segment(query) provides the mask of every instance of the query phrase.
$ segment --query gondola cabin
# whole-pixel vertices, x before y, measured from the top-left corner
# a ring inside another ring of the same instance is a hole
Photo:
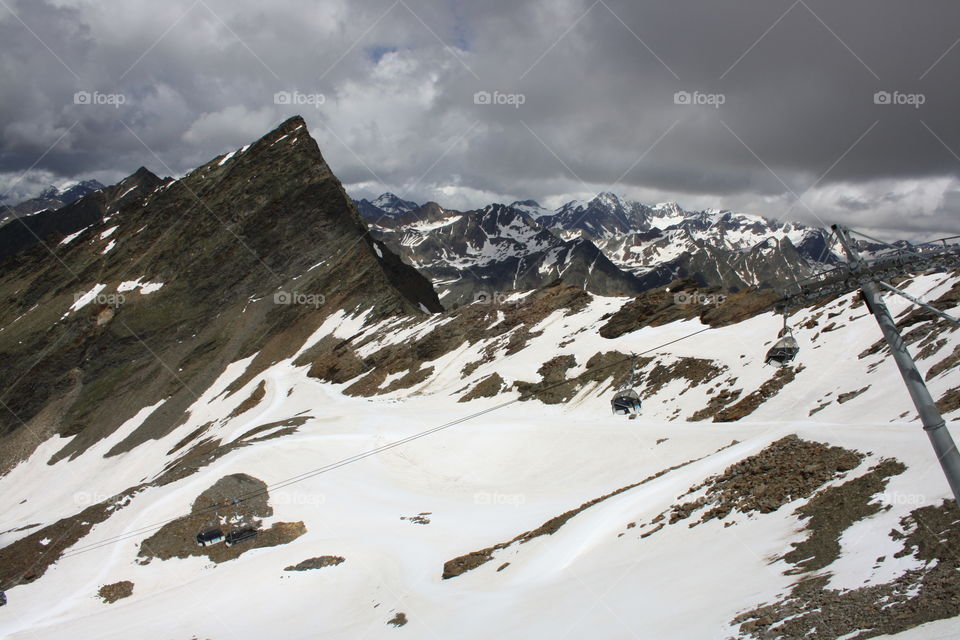
[[[213,528],[199,533],[196,537],[196,541],[199,546],[210,546],[224,541],[225,537],[223,531],[218,528]]]
[[[785,367],[796,358],[799,352],[799,346],[797,340],[791,335],[787,335],[776,342],[767,353],[765,361],[766,364],[781,367]]]
[[[611,407],[614,414],[619,415],[630,415],[639,413],[641,406],[641,400],[638,394],[632,389],[623,389],[618,391],[611,401]]]
[[[257,530],[252,528],[245,528],[239,530],[233,531],[226,535],[225,540],[225,544],[228,546],[232,546],[252,539],[257,536]]]

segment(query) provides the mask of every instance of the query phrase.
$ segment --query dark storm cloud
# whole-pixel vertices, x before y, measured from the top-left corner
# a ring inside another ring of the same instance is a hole
[[[871,0],[633,2],[628,0],[532,0],[528,2],[427,0],[347,2],[184,0],[166,2],[84,3],[9,0],[0,10],[0,74],[4,89],[0,112],[0,192],[33,167],[13,192],[57,178],[128,174],[142,164],[161,174],[178,173],[258,136],[291,113],[302,112],[335,172],[357,193],[369,196],[387,188],[411,198],[470,208],[494,200],[534,197],[556,202],[607,188],[646,200],[676,199],[687,207],[722,207],[813,222],[847,221],[892,233],[958,231],[960,127],[954,114],[960,101],[960,45],[960,6],[943,0],[917,4]],[[123,96],[123,104],[73,104],[77,91]],[[275,105],[277,91],[298,92],[302,105]],[[308,97],[321,94],[325,102],[315,107]]]

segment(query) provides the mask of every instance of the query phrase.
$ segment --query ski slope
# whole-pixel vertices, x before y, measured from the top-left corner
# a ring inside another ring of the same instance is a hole
[[[517,403],[270,493],[274,514],[262,524],[303,521],[308,533],[285,545],[255,549],[221,565],[198,557],[136,563],[139,545],[151,532],[62,558],[37,581],[13,588],[0,612],[0,637],[12,639],[161,637],[166,638],[391,638],[400,635],[421,638],[727,638],[736,636],[735,615],[782,596],[796,579],[780,556],[804,536],[792,502],[769,514],[734,514],[732,527],[715,519],[690,529],[684,521],[643,539],[629,524],[648,522],[680,501],[689,489],[788,434],[871,454],[841,481],[857,477],[883,458],[897,458],[908,467],[886,487],[891,508],[864,519],[843,533],[840,559],[830,566],[832,587],[842,589],[883,582],[920,564],[909,556],[875,566],[877,556],[891,556],[900,548],[887,534],[916,505],[936,505],[950,496],[944,480],[892,362],[856,357],[881,337],[874,321],[846,297],[828,305],[839,330],[798,329],[803,370],[779,393],[737,424],[684,421],[708,401],[707,388],[732,378],[748,393],[773,374],[761,361],[781,322],[770,313],[654,350],[663,363],[683,357],[709,358],[727,368],[718,380],[692,386],[678,379],[647,400],[638,420],[611,417],[604,385],[588,385],[568,404]],[[196,497],[223,476],[244,472],[270,485],[501,404],[517,395],[514,391],[460,405],[453,392],[496,371],[507,380],[535,380],[539,364],[564,352],[577,355],[576,375],[595,351],[641,351],[703,329],[696,319],[643,329],[610,341],[595,334],[598,321],[625,301],[598,297],[578,315],[553,314],[536,328],[543,331],[519,353],[496,358],[464,378],[459,373],[484,344],[451,352],[432,362],[436,373],[419,387],[372,398],[345,397],[341,386],[318,382],[288,360],[268,368],[231,396],[222,393],[253,359],[236,362],[193,404],[188,421],[165,437],[108,459],[103,455],[140,425],[155,407],[145,408],[113,435],[75,459],[46,464],[67,439],[52,437],[0,482],[0,547],[31,533],[11,530],[32,523],[48,524],[155,476],[177,456],[166,452],[201,424],[215,422],[209,434],[230,441],[256,426],[307,415],[296,433],[237,449],[183,480],[142,491],[77,544],[78,548],[185,515]],[[450,580],[441,579],[445,561],[504,542],[592,499],[679,465],[685,465],[582,511],[554,533],[498,551],[492,561]],[[383,329],[346,314],[328,322],[304,343],[304,349],[324,335]],[[960,620],[953,618],[908,631],[897,638],[960,638]],[[916,278],[907,291],[932,300],[953,284],[941,275]],[[124,580],[134,582],[133,595],[109,605],[96,596],[99,587]],[[283,568],[322,555],[343,556],[344,564],[289,573]],[[808,416],[823,399],[868,385],[871,391]],[[255,407],[232,418],[227,417],[263,381],[266,394]],[[935,398],[958,383],[953,370],[929,382]],[[385,336],[382,343],[412,339],[410,332]],[[387,623],[400,611],[408,621],[402,628]],[[888,301],[895,316],[908,308],[895,299]],[[940,356],[960,343],[951,332]],[[400,519],[427,513],[429,525]],[[805,311],[793,320],[799,326],[813,311]],[[919,362],[925,372],[939,357]]]

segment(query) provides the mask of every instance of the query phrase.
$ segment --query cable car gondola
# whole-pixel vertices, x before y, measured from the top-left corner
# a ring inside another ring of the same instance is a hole
[[[799,352],[799,345],[787,323],[787,314],[785,309],[783,315],[784,323],[784,327],[781,333],[781,338],[768,350],[765,360],[765,364],[781,367],[787,366],[795,359]]]
[[[619,415],[629,415],[639,413],[642,404],[639,395],[632,388],[619,390],[611,401],[611,407],[614,414]]]
[[[233,531],[232,531],[225,536],[225,544],[229,547],[251,539],[257,536],[258,532],[256,529],[248,527]]]
[[[230,547],[254,538],[260,533],[254,523],[250,522],[245,515],[241,516],[239,512],[239,504],[244,500],[240,498],[234,498],[230,502],[233,508],[233,518],[229,521],[234,524],[232,530],[227,533],[224,538],[226,546]]]
[[[631,357],[631,367],[629,376],[625,383],[616,392],[611,402],[611,406],[612,412],[616,415],[627,415],[634,416],[639,413],[642,405],[640,397],[633,388],[635,377],[635,372],[636,356]]]
[[[199,546],[210,546],[224,541],[225,537],[223,531],[219,528],[212,528],[197,534],[196,541]]]

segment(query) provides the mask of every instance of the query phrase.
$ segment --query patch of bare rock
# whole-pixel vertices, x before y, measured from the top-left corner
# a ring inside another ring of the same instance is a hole
[[[260,480],[245,474],[233,474],[223,477],[202,493],[194,502],[190,513],[168,523],[141,544],[139,555],[141,564],[145,564],[154,558],[162,560],[195,556],[204,556],[216,563],[232,560],[252,549],[282,545],[291,542],[306,533],[304,522],[276,522],[266,529],[262,529],[262,519],[273,515],[266,484]],[[257,529],[257,536],[232,546],[222,543],[205,546],[198,545],[196,539],[197,534],[218,527],[226,534],[234,530]]]
[[[395,627],[401,627],[408,623],[407,615],[403,612],[399,612],[391,619],[386,623],[392,625]]]
[[[319,569],[332,566],[336,566],[345,562],[345,558],[338,556],[325,555],[325,556],[316,557],[307,559],[295,565],[286,567],[284,570],[289,572],[296,571],[300,572],[310,570]]]
[[[792,501],[810,496],[823,485],[860,464],[865,454],[833,446],[804,440],[795,435],[789,435],[767,446],[764,450],[729,467],[722,474],[709,478],[689,491],[690,495],[705,488],[705,494],[698,499],[674,506],[670,515],[670,524],[689,518],[695,513],[703,511],[702,516],[691,527],[715,518],[722,519],[734,511],[746,514],[752,512],[769,513]]]
[[[133,592],[134,583],[130,581],[122,581],[102,586],[98,592],[98,596],[106,603],[113,603],[121,599],[131,596]]]

